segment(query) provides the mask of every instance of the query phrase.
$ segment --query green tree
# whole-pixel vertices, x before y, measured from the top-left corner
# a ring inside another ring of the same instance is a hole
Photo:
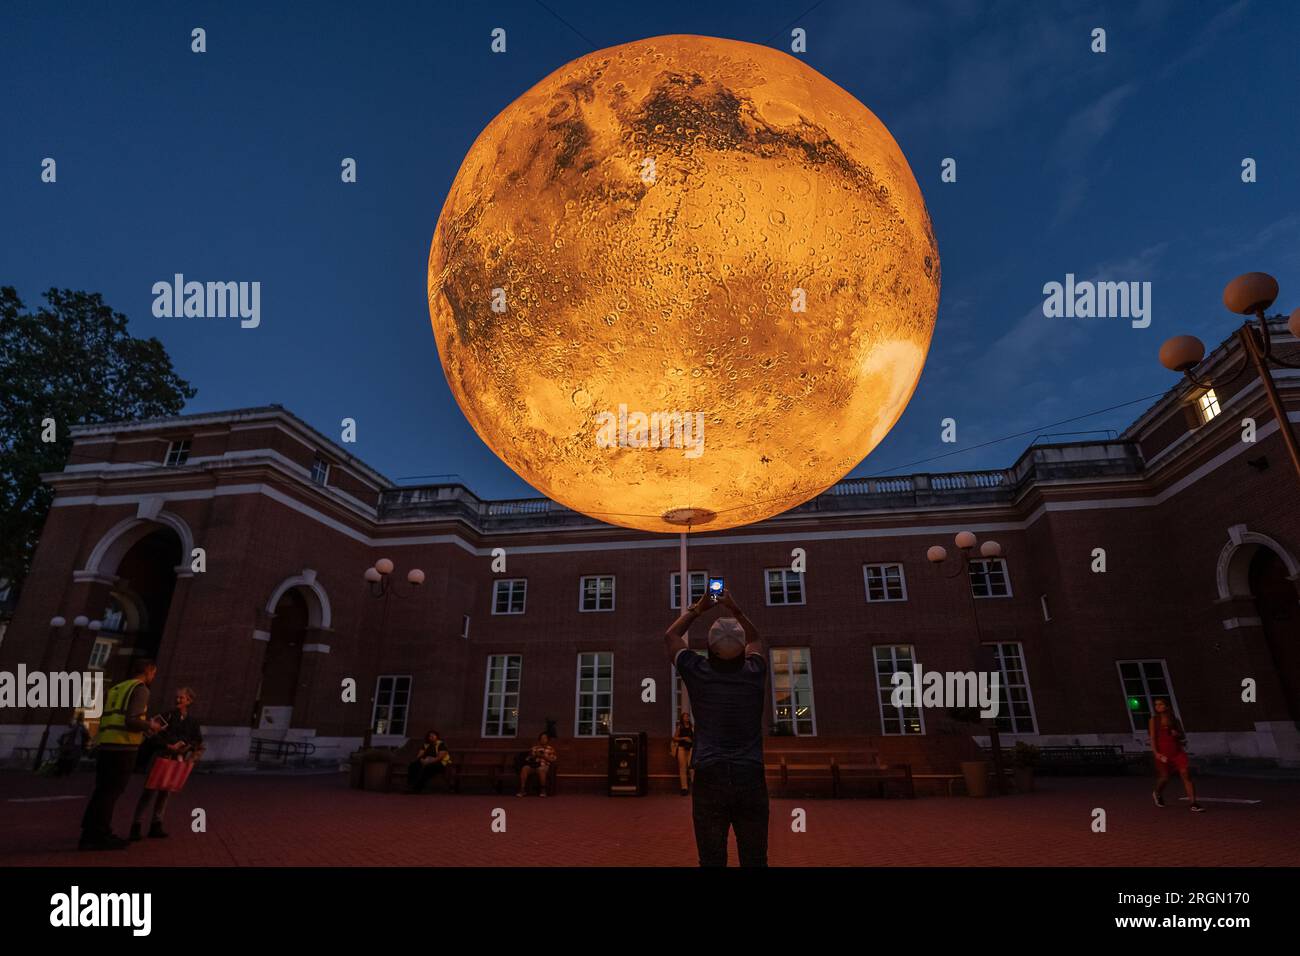
[[[20,587],[28,571],[54,493],[41,482],[40,474],[64,469],[72,445],[70,430],[75,425],[177,415],[196,390],[175,373],[169,356],[156,338],[136,339],[127,331],[127,317],[105,305],[100,294],[50,288],[44,295],[47,305],[29,313],[14,288],[0,286],[0,577]],[[45,419],[54,421],[56,441],[43,442]]]

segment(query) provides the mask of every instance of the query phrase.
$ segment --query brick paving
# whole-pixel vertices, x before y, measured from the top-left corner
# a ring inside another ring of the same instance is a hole
[[[349,790],[345,775],[198,774],[168,810],[169,840],[145,840],[122,852],[79,853],[75,848],[78,824],[93,777],[86,772],[62,781],[6,771],[0,774],[0,866],[48,865],[241,866],[273,865],[642,866],[694,866],[689,799],[673,795],[613,799],[602,795],[566,794],[551,798],[435,793],[417,796]],[[934,797],[915,799],[773,799],[770,856],[773,865],[1261,866],[1300,865],[1300,781],[1201,777],[1200,796],[1262,800],[1257,804],[1207,802],[1206,814],[1191,814],[1172,784],[1164,811],[1153,807],[1146,778],[1041,779],[1038,792],[992,800]],[[122,834],[144,778],[137,776],[118,806],[117,831]],[[188,823],[194,806],[207,811],[208,833],[190,833]],[[1108,811],[1108,833],[1094,834],[1089,827],[1095,806]],[[790,831],[791,810],[807,810],[807,833]],[[506,810],[507,832],[490,832],[492,810]]]

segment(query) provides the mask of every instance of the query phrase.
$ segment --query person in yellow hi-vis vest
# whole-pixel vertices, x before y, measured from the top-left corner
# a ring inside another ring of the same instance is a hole
[[[152,660],[141,658],[133,662],[131,678],[112,687],[107,693],[96,741],[96,783],[82,820],[79,850],[124,849],[130,842],[112,834],[112,818],[116,802],[127,786],[145,735],[157,732],[162,725],[156,720],[147,719],[149,688],[158,670]]]

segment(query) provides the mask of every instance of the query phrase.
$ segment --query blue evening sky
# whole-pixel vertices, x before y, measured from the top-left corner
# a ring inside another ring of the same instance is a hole
[[[487,498],[533,493],[477,439],[452,398],[440,368],[425,304],[426,258],[437,215],[465,150],[492,117],[545,74],[594,48],[667,33],[705,34],[788,47],[792,25],[808,31],[806,62],[863,101],[888,126],[911,163],[934,220],[943,267],[942,298],[933,346],[915,398],[894,431],[854,474],[1000,467],[1011,463],[1038,431],[1123,428],[1145,403],[1051,429],[1052,422],[1165,390],[1175,379],[1155,361],[1162,339],[1186,330],[1215,345],[1235,327],[1220,298],[1224,283],[1242,271],[1265,270],[1279,278],[1285,312],[1300,304],[1300,87],[1294,65],[1300,6],[1287,2],[853,2],[690,2],[338,3],[11,3],[0,8],[0,283],[14,285],[31,308],[50,285],[101,292],[141,336],[157,336],[199,392],[188,412],[280,403],[334,438],[344,416],[360,423],[356,454],[393,478],[452,473]],[[234,321],[153,318],[151,286],[179,272],[198,280],[261,280],[262,326],[245,331]],[[1042,314],[1042,286],[1067,274],[1152,282],[1152,324],[1139,330],[1123,319],[1047,319]],[[1027,429],[1030,435],[913,467],[908,464]],[[508,53],[492,54],[489,33],[498,25],[508,30]],[[940,443],[940,419],[958,420],[958,446]],[[340,183],[341,158],[358,159],[359,183]],[[190,53],[190,30],[207,30],[208,53]],[[39,181],[44,157],[57,159],[57,185]],[[942,158],[957,159],[957,183],[940,183]],[[1090,52],[1092,28],[1106,28],[1108,53]],[[1258,183],[1241,183],[1242,158],[1258,161]]]

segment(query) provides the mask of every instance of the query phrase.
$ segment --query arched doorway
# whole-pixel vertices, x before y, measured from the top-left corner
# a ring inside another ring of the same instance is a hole
[[[311,619],[311,610],[300,588],[291,588],[284,591],[275,606],[254,713],[254,728],[268,731],[287,731],[291,725],[293,708],[298,688],[303,646]]]
[[[176,570],[182,559],[182,543],[176,532],[168,526],[159,526],[141,537],[125,552],[116,568],[118,580],[117,590],[124,596],[129,594],[132,600],[119,602],[105,609],[107,614],[116,609],[123,611],[125,620],[113,622],[120,627],[126,640],[123,649],[130,648],[124,664],[137,657],[157,658],[161,644],[176,584]]]
[[[1249,560],[1248,583],[1250,594],[1254,597],[1262,627],[1286,701],[1291,719],[1300,722],[1300,606],[1295,585],[1288,577],[1288,569],[1281,556],[1268,547],[1256,546]]]

